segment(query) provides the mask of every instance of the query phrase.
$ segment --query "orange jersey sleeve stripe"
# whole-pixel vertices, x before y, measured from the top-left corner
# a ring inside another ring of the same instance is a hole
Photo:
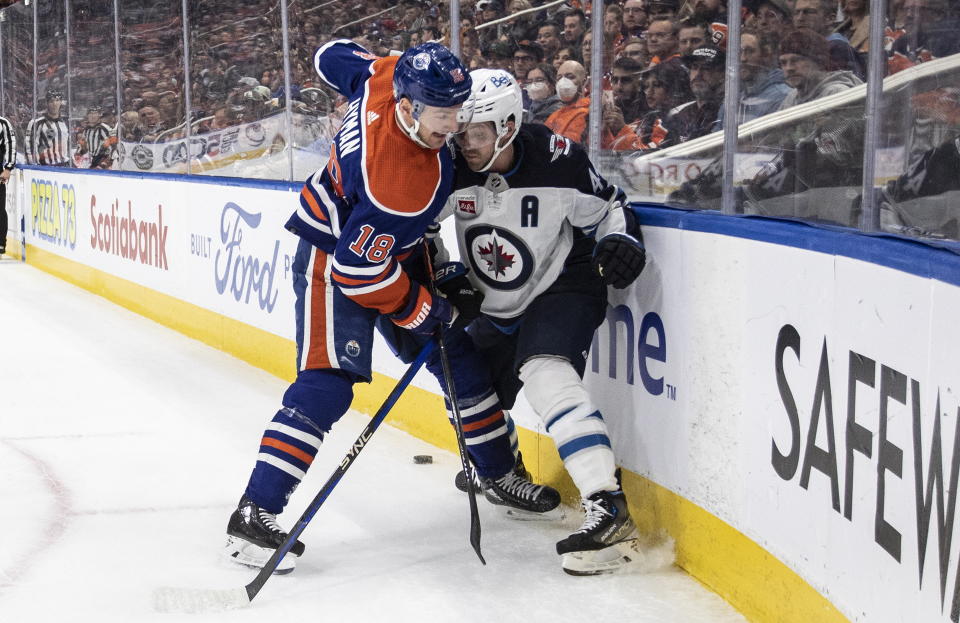
[[[311,211],[316,218],[321,221],[328,221],[327,217],[322,210],[317,200],[305,184],[301,192],[301,195],[308,205]]]
[[[314,459],[314,457],[300,449],[281,441],[267,437],[263,437],[261,441],[261,446],[266,446],[274,448],[286,453],[303,462],[310,465]]]
[[[463,425],[463,432],[470,432],[481,429],[503,419],[503,411],[498,411],[490,416],[481,420],[469,423]]]
[[[343,290],[344,294],[361,306],[378,310],[383,314],[392,314],[403,307],[410,288],[410,280],[402,270],[397,280],[385,287],[369,292],[361,294],[352,294],[347,290]]]
[[[309,347],[305,363],[305,369],[331,368],[327,346],[327,323],[333,320],[327,318],[326,297],[327,284],[324,278],[325,271],[329,256],[324,252],[316,250],[313,271],[309,277],[311,281],[310,288],[310,324]]]
[[[361,279],[348,277],[334,272],[331,275],[334,282],[347,286],[351,286],[370,285],[384,279],[394,268],[395,264],[390,263],[381,273],[375,276]]]

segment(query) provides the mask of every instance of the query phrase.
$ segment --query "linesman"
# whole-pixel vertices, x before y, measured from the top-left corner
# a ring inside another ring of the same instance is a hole
[[[4,117],[0,116],[0,159],[2,159],[2,171],[0,171],[0,257],[5,253],[8,224],[6,209],[6,186],[16,162],[16,135],[10,122]]]
[[[110,144],[108,140],[111,134],[111,128],[102,121],[102,108],[98,106],[91,106],[87,111],[84,127],[80,131],[76,156],[90,155],[90,168],[99,168],[110,154]]]
[[[25,147],[27,163],[53,166],[70,166],[69,130],[65,121],[61,115],[64,100],[63,93],[58,90],[49,90],[46,95],[46,109],[44,114],[30,121],[27,126],[25,137]]]

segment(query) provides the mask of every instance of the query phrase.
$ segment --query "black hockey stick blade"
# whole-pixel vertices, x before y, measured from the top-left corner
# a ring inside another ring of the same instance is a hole
[[[424,345],[420,352],[351,447],[347,454],[308,506],[282,543],[274,552],[254,579],[244,587],[231,589],[200,589],[169,587],[161,587],[153,592],[153,607],[156,612],[198,613],[217,612],[247,607],[257,595],[335,487],[363,449],[435,347],[435,342],[431,340]]]
[[[473,489],[473,483],[468,481],[468,496],[470,500],[471,525],[470,526],[470,543],[482,564],[487,565],[481,551],[481,528],[476,500]]]

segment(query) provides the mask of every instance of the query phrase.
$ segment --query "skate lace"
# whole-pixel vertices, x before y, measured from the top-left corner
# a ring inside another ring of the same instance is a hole
[[[586,499],[581,502],[586,515],[582,526],[577,532],[587,533],[594,529],[602,522],[605,517],[612,517],[612,514],[601,504],[593,500]]]
[[[534,499],[541,486],[531,482],[511,472],[497,480],[497,484],[505,490],[514,495],[528,499]]]
[[[259,517],[264,526],[273,532],[279,533],[283,533],[282,529],[276,521],[276,516],[266,511],[260,510]]]

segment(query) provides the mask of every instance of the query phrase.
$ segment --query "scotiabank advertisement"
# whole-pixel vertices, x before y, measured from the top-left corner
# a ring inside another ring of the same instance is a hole
[[[188,177],[172,180],[160,177],[59,172],[24,168],[24,181],[14,193],[24,212],[27,244],[293,341],[295,337],[295,300],[292,281],[292,266],[299,239],[283,227],[299,203],[299,186],[256,187],[193,181]],[[398,379],[407,368],[376,335],[374,359],[376,371]],[[412,384],[438,393],[437,380],[422,370]]]
[[[291,267],[298,240],[282,227],[298,203],[297,192],[272,189],[106,175],[84,175],[26,170],[20,196],[24,204],[27,243],[99,270],[287,338],[293,338]]]

